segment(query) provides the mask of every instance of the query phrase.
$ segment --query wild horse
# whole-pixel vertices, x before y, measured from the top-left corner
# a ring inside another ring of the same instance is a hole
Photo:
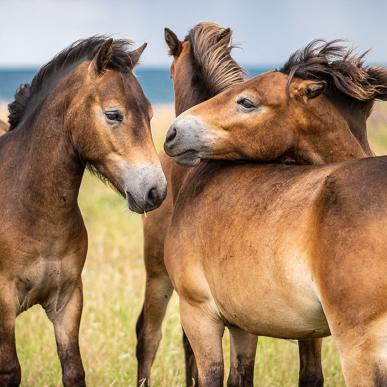
[[[35,304],[41,304],[54,326],[58,352],[61,363],[63,384],[67,386],[85,386],[84,373],[78,343],[79,327],[82,309],[82,286],[81,273],[87,253],[87,234],[77,202],[78,193],[84,171],[87,167],[109,181],[121,194],[126,196],[130,208],[137,212],[149,211],[159,206],[166,194],[166,181],[151,138],[150,127],[151,107],[132,72],[145,46],[129,52],[130,42],[102,37],[92,37],[75,43],[60,53],[40,70],[29,85],[25,85],[15,94],[15,101],[9,105],[9,131],[0,138],[1,180],[0,190],[1,204],[0,243],[0,386],[15,386],[20,384],[21,374],[15,346],[15,317]]]
[[[221,337],[225,326],[237,327],[252,334],[295,339],[320,338],[332,333],[340,350],[346,382],[354,386],[387,384],[385,327],[387,275],[385,234],[387,230],[386,158],[373,158],[321,166],[295,166],[276,164],[246,164],[223,161],[205,161],[189,172],[174,199],[174,211],[165,241],[165,263],[172,282],[179,295],[182,323],[193,349],[199,370],[199,384],[203,386],[221,386],[223,382],[223,361]],[[188,110],[177,119],[168,132],[165,147],[168,154],[185,164],[196,165],[203,158],[233,159],[254,158],[258,160],[287,160],[299,163],[319,164],[372,154],[367,143],[365,122],[375,99],[387,99],[387,73],[385,69],[363,67],[362,60],[335,43],[317,45],[315,41],[303,51],[295,53],[280,71],[267,73],[232,88]]]

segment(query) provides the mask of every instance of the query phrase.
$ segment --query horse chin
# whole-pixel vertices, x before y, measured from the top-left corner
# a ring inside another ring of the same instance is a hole
[[[199,164],[201,160],[201,159],[196,153],[195,157],[194,155],[190,155],[184,154],[185,155],[180,155],[175,157],[176,162],[181,165],[186,166],[195,166]]]
[[[144,208],[137,203],[137,202],[132,195],[128,192],[126,192],[126,197],[128,205],[129,210],[130,210],[137,213],[142,214],[144,213]]]

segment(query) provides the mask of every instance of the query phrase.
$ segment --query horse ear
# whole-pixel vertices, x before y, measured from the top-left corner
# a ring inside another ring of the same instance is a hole
[[[320,81],[304,80],[294,86],[293,94],[298,97],[301,97],[305,99],[313,99],[317,97],[322,93],[323,93],[326,88],[326,82],[324,81]]]
[[[164,30],[164,34],[165,40],[169,48],[169,54],[174,56],[178,56],[180,54],[182,47],[182,45],[176,34],[171,30],[169,28],[165,28]]]
[[[131,60],[132,66],[132,68],[134,68],[138,62],[143,52],[147,46],[147,43],[144,43],[144,44],[129,53],[129,56]]]
[[[92,63],[93,66],[95,71],[98,75],[102,74],[106,69],[107,66],[111,58],[112,54],[112,49],[113,39],[109,38],[102,44],[97,53],[94,57]]]
[[[219,42],[224,39],[227,40],[228,43],[231,39],[232,32],[230,28],[225,28],[219,33],[218,38],[218,42]]]

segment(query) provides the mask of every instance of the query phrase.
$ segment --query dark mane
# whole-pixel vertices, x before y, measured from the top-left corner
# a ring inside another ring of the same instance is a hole
[[[387,70],[380,67],[368,67],[364,66],[364,58],[368,51],[360,55],[356,55],[352,50],[341,45],[342,41],[338,40],[327,42],[323,40],[314,40],[303,49],[297,51],[291,55],[289,59],[279,71],[289,76],[288,86],[294,76],[304,79],[314,80],[323,80],[327,82],[327,92],[339,92],[357,101],[371,101],[375,99],[387,100]]]
[[[49,62],[41,68],[32,80],[31,84],[22,85],[15,94],[14,101],[8,105],[10,126],[9,130],[13,130],[20,122],[34,100],[33,106],[38,105],[42,100],[42,96],[46,91],[51,89],[55,84],[79,64],[84,61],[93,59],[101,47],[109,38],[102,36],[96,36],[85,39],[79,40],[62,51]],[[107,64],[107,68],[125,73],[132,67],[132,63],[130,55],[128,55],[128,49],[131,45],[131,41],[122,39],[113,40],[112,49],[112,54],[110,60]]]
[[[245,72],[234,60],[231,56],[231,51],[234,46],[231,43],[231,30],[228,28],[226,29],[214,23],[206,22],[197,25],[191,29],[186,38],[191,44],[194,61],[198,71],[201,75],[202,80],[207,88],[215,95],[231,86],[244,81],[245,77]]]

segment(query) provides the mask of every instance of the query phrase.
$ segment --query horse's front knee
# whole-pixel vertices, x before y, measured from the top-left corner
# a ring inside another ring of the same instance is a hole
[[[86,387],[85,378],[85,374],[83,370],[69,370],[64,373],[62,377],[63,386],[66,387]]]

